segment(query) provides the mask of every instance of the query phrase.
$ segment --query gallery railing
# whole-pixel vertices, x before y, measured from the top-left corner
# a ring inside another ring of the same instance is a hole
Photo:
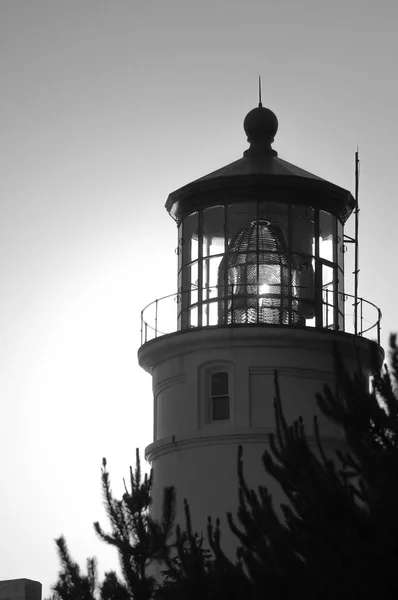
[[[373,339],[380,343],[380,333],[381,311],[376,305],[362,298],[357,298],[357,310],[355,310],[355,297],[349,294],[334,293],[329,289],[322,290],[322,302],[318,311],[314,301],[307,297],[295,294],[291,295],[280,293],[282,286],[278,284],[278,293],[272,293],[272,285],[266,292],[258,293],[257,286],[251,284],[246,286],[249,291],[242,292],[242,286],[229,286],[225,294],[220,286],[203,288],[200,295],[197,288],[169,295],[151,302],[141,311],[141,343],[143,344],[153,339],[182,330],[241,324],[266,325],[271,323],[283,326],[308,327],[345,332]],[[278,322],[268,320],[267,314],[279,309],[280,318]],[[304,304],[308,309],[303,310]],[[303,312],[308,318],[302,316]]]

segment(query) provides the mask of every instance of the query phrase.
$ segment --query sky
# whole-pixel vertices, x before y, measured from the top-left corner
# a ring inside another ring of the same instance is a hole
[[[232,0],[128,0],[0,0],[0,415],[1,494],[0,499],[0,580],[24,577],[42,581],[44,598],[57,578],[58,562],[53,538],[65,534],[73,557],[82,564],[87,556],[97,556],[102,570],[117,566],[115,554],[96,538],[92,525],[97,519],[106,527],[100,481],[102,456],[107,458],[115,493],[120,495],[136,450],[152,442],[152,401],[150,376],[139,368],[136,355],[140,344],[140,311],[148,302],[176,291],[176,226],[163,207],[170,192],[241,157],[247,145],[242,126],[245,114],[257,104],[257,80],[260,73],[263,81],[263,104],[275,111],[280,123],[274,146],[280,157],[354,192],[354,152],[360,146],[360,295],[378,305],[383,311],[382,340],[386,346],[389,332],[398,330],[396,314],[396,192],[398,84],[396,74],[398,7],[395,1],[321,0],[236,1]],[[352,290],[352,275],[346,270],[347,291]],[[349,222],[345,231],[353,234],[353,222]]]

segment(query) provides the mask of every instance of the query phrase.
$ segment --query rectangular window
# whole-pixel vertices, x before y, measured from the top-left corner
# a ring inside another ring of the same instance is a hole
[[[210,381],[211,421],[228,420],[230,416],[228,385],[228,372],[216,372],[211,374]]]

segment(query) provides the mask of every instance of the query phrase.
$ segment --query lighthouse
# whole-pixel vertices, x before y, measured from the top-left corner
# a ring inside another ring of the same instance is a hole
[[[260,103],[244,118],[244,128],[249,145],[240,159],[184,186],[168,195],[166,208],[178,228],[176,253],[178,257],[177,289],[175,294],[155,300],[141,312],[142,344],[138,353],[139,363],[152,377],[154,412],[153,442],[146,448],[146,457],[153,467],[153,517],[161,518],[164,487],[175,486],[177,522],[185,526],[183,500],[187,498],[191,511],[193,530],[206,534],[207,516],[220,517],[223,547],[232,552],[236,543],[225,521],[227,510],[236,515],[238,500],[237,451],[242,444],[246,478],[249,486],[269,485],[276,503],[283,500],[282,491],[266,476],[261,458],[268,445],[268,434],[275,431],[274,402],[274,371],[278,373],[283,409],[288,422],[303,417],[310,440],[313,416],[317,414],[324,448],[331,453],[345,445],[342,431],[320,413],[314,396],[327,384],[334,390],[336,383],[334,352],[336,346],[349,373],[361,372],[367,379],[372,375],[375,355],[382,361],[384,355],[380,345],[380,310],[367,300],[345,293],[344,258],[349,241],[359,242],[343,233],[346,221],[357,209],[357,202],[350,192],[281,159],[272,146],[278,127],[277,116]]]

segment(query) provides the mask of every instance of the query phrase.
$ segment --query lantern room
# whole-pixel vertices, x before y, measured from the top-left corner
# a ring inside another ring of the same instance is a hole
[[[358,297],[347,294],[344,288],[344,256],[349,239],[344,234],[344,225],[356,206],[356,201],[350,192],[281,159],[272,147],[278,128],[277,116],[261,104],[248,113],[243,123],[249,146],[242,158],[171,193],[165,207],[178,226],[178,240],[176,251],[178,258],[178,285],[176,294],[157,300],[143,310],[142,317],[142,344],[165,334],[207,327],[248,325],[281,326],[319,329],[362,334],[373,330],[380,342],[380,311],[376,306]]]
[[[356,204],[349,192],[281,160],[271,146],[278,127],[277,117],[268,109],[260,106],[249,112],[244,122],[244,127],[250,146],[241,159],[170,194],[166,207],[178,224],[178,329],[223,325],[255,324],[299,326],[344,330],[344,224]]]
[[[178,270],[179,308],[178,314],[179,328],[184,328],[230,324],[251,324],[314,326],[338,329],[342,327],[344,313],[343,290],[344,281],[343,260],[343,225],[337,216],[315,207],[270,199],[248,200],[240,199],[236,202],[213,205],[195,211],[183,218],[179,225],[179,266]]]

